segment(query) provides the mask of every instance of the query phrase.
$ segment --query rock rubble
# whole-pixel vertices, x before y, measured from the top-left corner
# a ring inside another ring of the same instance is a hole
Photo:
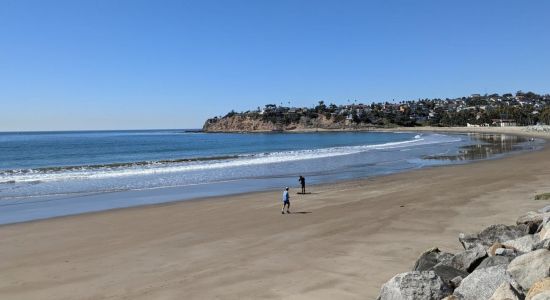
[[[452,299],[457,300],[502,300],[506,299],[525,300],[550,299],[550,205],[536,212],[529,212],[519,217],[515,225],[492,225],[475,234],[460,234],[458,239],[465,250],[455,254],[444,252],[437,248],[431,248],[420,255],[411,271],[396,275],[383,285],[378,299],[383,300],[411,299],[424,300]]]

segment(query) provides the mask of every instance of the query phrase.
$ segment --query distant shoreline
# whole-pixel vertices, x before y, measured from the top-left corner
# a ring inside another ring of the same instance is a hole
[[[381,132],[392,131],[400,131],[423,132],[438,132],[461,133],[485,133],[504,134],[521,135],[519,136],[534,137],[541,138],[546,140],[550,140],[550,132],[535,131],[529,130],[529,126],[511,126],[509,127],[416,127],[412,128],[408,127],[402,127],[396,128],[389,130],[384,129],[376,130]]]
[[[442,127],[421,126],[417,127],[406,127],[376,128],[352,128],[330,129],[320,128],[283,130],[279,131],[269,130],[237,131],[201,131],[205,133],[303,133],[326,132],[438,132],[461,133],[488,133],[513,134],[530,137],[536,137],[546,139],[550,139],[550,132],[532,131],[528,130],[528,126],[491,127]]]

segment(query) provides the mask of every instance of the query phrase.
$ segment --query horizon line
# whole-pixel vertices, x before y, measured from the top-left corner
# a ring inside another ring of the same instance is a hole
[[[191,131],[199,131],[203,129],[199,128],[159,128],[157,129],[153,128],[148,129],[75,129],[53,130],[28,130],[0,131],[0,134],[9,133],[46,133],[69,132],[102,132],[123,131],[172,131],[176,130]]]

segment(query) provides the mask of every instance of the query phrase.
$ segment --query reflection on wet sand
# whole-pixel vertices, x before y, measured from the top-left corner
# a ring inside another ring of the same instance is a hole
[[[529,148],[531,141],[527,138],[519,136],[500,134],[489,134],[471,133],[469,135],[476,144],[461,147],[457,154],[451,155],[438,155],[424,156],[423,159],[436,160],[460,161],[463,160],[473,160],[486,159],[500,154]]]

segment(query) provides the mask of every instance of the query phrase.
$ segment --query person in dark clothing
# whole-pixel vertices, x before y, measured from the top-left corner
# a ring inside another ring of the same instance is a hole
[[[298,181],[300,182],[301,186],[301,191],[302,189],[301,193],[304,194],[305,194],[305,179],[304,177],[300,175]]]

